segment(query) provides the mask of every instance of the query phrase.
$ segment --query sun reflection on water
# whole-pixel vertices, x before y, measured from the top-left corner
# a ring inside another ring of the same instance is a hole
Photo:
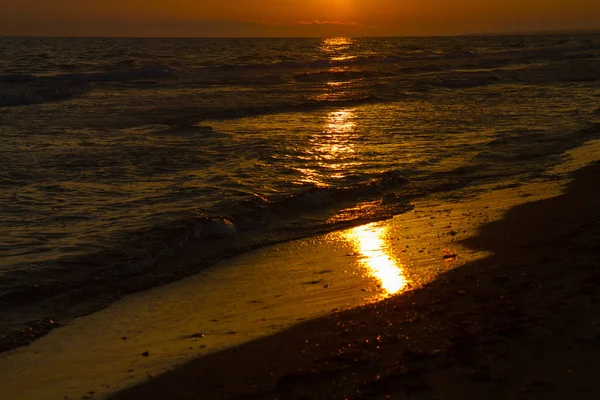
[[[324,38],[321,44],[320,49],[324,52],[329,55],[331,60],[343,59],[347,56],[346,51],[352,47],[354,43],[354,39],[346,37],[332,37],[328,38]]]
[[[385,236],[388,227],[382,227],[375,224],[364,225],[357,227],[343,233],[346,239],[353,243],[357,251],[361,257],[360,262],[366,269],[368,273],[379,281],[386,295],[396,294],[406,288],[407,284],[407,280],[403,272],[403,265],[390,254],[386,247]]]
[[[357,139],[355,109],[342,109],[327,113],[321,131],[310,138],[304,151],[304,159],[306,163],[303,167],[294,168],[302,174],[300,182],[313,184],[322,187],[330,186],[332,180],[342,179],[349,173],[351,169],[361,164],[356,153],[355,143]]]
[[[358,57],[357,52],[357,44],[354,39],[345,37],[324,38],[319,47],[321,53],[321,67],[319,71],[315,76],[316,79],[323,78],[320,84],[315,85],[315,90],[313,94],[309,96],[309,100],[322,102],[325,101],[341,101],[356,98],[359,94],[359,89],[362,79],[358,79],[356,75],[360,73],[360,68],[353,64]]]
[[[353,109],[344,109],[346,110],[341,110],[329,112],[327,116],[327,121],[325,125],[325,132],[333,134],[343,134],[352,133],[356,125],[354,119],[355,121],[355,113]]]

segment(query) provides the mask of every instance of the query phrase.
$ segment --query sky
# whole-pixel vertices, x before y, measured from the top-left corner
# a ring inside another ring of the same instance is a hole
[[[35,36],[185,36],[191,37],[292,36],[367,36],[444,35],[511,32],[575,30],[600,30],[600,0],[330,0],[70,0],[0,0],[0,35]]]

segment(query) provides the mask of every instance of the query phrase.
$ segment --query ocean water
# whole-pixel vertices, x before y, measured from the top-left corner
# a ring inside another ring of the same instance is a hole
[[[600,136],[600,34],[424,38],[232,39],[118,39],[0,38],[0,350],[8,349],[42,334],[68,318],[101,308],[124,294],[193,274],[218,260],[268,244],[391,217],[410,210],[413,203],[433,192],[454,191],[492,182],[553,179],[543,171],[560,160],[562,152]]]

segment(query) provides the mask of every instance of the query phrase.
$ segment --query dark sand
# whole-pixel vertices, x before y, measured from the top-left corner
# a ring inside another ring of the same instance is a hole
[[[512,209],[502,220],[485,225],[478,236],[465,243],[472,248],[493,251],[494,255],[445,274],[423,288],[378,303],[304,323],[284,332],[203,357],[141,385],[116,394],[112,399],[342,399],[346,398],[439,399],[600,399],[600,382],[597,364],[600,352],[600,163],[578,171],[563,196],[525,204]]]

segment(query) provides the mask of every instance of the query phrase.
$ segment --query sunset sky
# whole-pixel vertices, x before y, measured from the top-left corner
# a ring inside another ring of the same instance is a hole
[[[90,0],[0,0],[0,35],[128,36],[318,36],[341,35],[363,36],[368,35],[384,36],[393,35],[443,35],[498,32],[515,32],[545,30],[600,29],[600,1],[596,0],[339,0]]]

